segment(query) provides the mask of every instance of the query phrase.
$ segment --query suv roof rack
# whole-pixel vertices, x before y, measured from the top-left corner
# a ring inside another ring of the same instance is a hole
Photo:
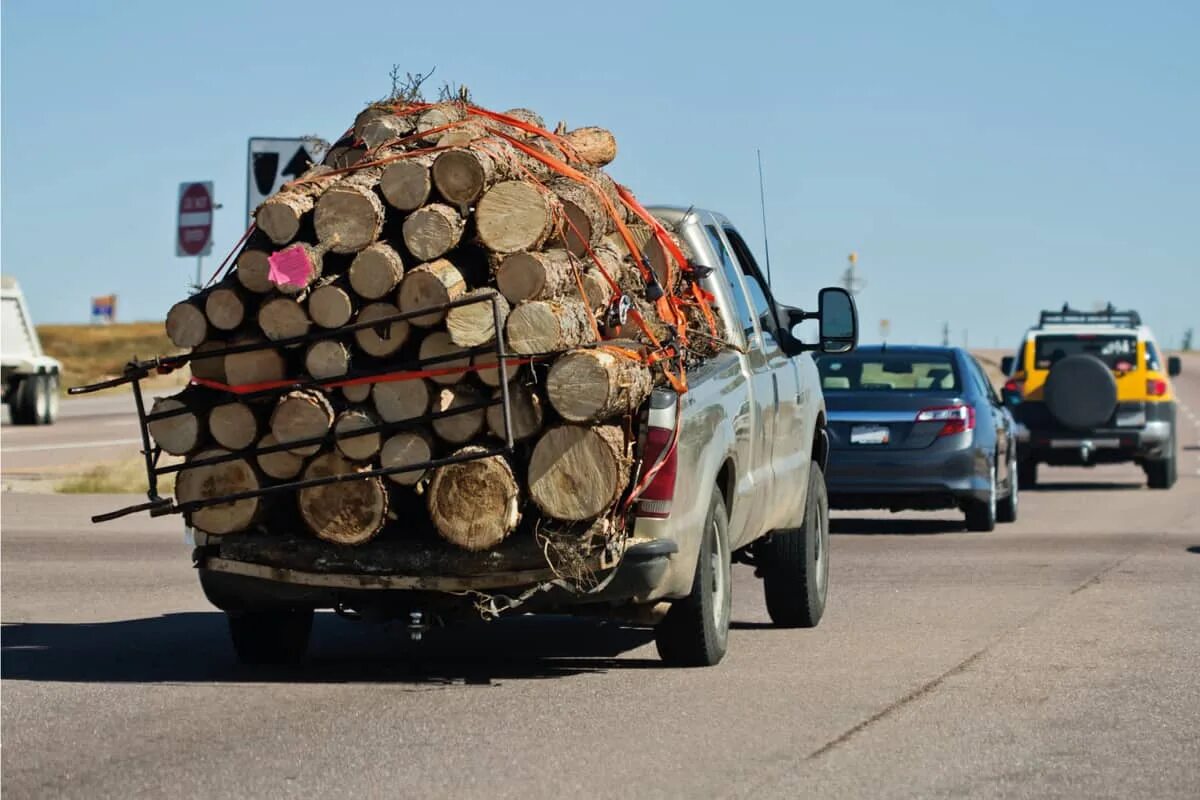
[[[1131,310],[1118,310],[1109,302],[1104,309],[1096,311],[1083,311],[1069,308],[1069,304],[1064,303],[1060,311],[1045,311],[1040,312],[1039,327],[1045,327],[1049,325],[1085,325],[1089,324],[1121,326],[1135,329],[1141,325],[1141,319],[1138,312]]]

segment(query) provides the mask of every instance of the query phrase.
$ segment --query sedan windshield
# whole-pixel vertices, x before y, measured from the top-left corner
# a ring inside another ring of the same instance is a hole
[[[958,374],[951,357],[926,354],[913,355],[872,353],[821,356],[817,363],[824,391],[877,391],[936,392],[957,391],[960,386]]]

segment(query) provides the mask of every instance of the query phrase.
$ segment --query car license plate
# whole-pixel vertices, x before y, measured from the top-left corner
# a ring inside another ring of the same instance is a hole
[[[852,427],[851,431],[850,440],[851,444],[872,445],[880,445],[889,443],[890,435],[890,430],[887,426],[875,425],[857,425]]]

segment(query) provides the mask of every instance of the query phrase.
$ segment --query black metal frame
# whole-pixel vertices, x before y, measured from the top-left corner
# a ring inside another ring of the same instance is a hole
[[[1142,323],[1138,312],[1131,310],[1116,310],[1111,303],[1104,309],[1099,311],[1084,311],[1072,309],[1066,304],[1058,311],[1045,310],[1040,313],[1039,327],[1058,324],[1078,324],[1117,325],[1130,328],[1138,328]]]
[[[183,513],[214,505],[346,481],[421,470],[493,456],[511,454],[514,446],[508,374],[509,360],[521,357],[505,351],[501,306],[499,294],[480,294],[335,329],[314,331],[303,335],[269,342],[239,345],[197,353],[129,361],[121,377],[67,390],[70,395],[84,394],[131,383],[137,413],[147,476],[149,501],[91,517],[93,522],[107,521],[144,510],[155,516]],[[495,367],[500,373],[500,397],[450,410],[426,413],[420,417],[355,429],[354,436],[376,433],[384,434],[419,426],[438,419],[501,405],[503,410],[504,443],[465,455],[452,455],[413,464],[276,484],[268,487],[182,503],[158,495],[158,477],[174,472],[336,441],[336,432],[332,429],[323,436],[262,447],[255,446],[227,454],[174,465],[158,466],[162,451],[152,443],[148,424],[158,420],[194,411],[188,407],[147,414],[140,381],[153,374],[180,368],[191,361],[344,337],[364,328],[378,328],[384,336],[392,323],[480,302],[491,302],[496,334],[492,344],[466,348],[461,352],[398,363],[384,364],[329,379],[302,378],[285,386],[232,395],[226,401],[213,403],[211,407],[303,388],[322,387],[358,378],[370,378],[388,374],[420,371],[468,355],[494,351],[497,358]]]

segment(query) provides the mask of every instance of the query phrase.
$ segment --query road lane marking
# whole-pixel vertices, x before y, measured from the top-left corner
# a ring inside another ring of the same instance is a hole
[[[14,447],[6,447],[0,450],[2,454],[59,450],[94,447],[100,447],[142,443],[140,438],[97,441],[64,443],[45,445],[29,445]]]

